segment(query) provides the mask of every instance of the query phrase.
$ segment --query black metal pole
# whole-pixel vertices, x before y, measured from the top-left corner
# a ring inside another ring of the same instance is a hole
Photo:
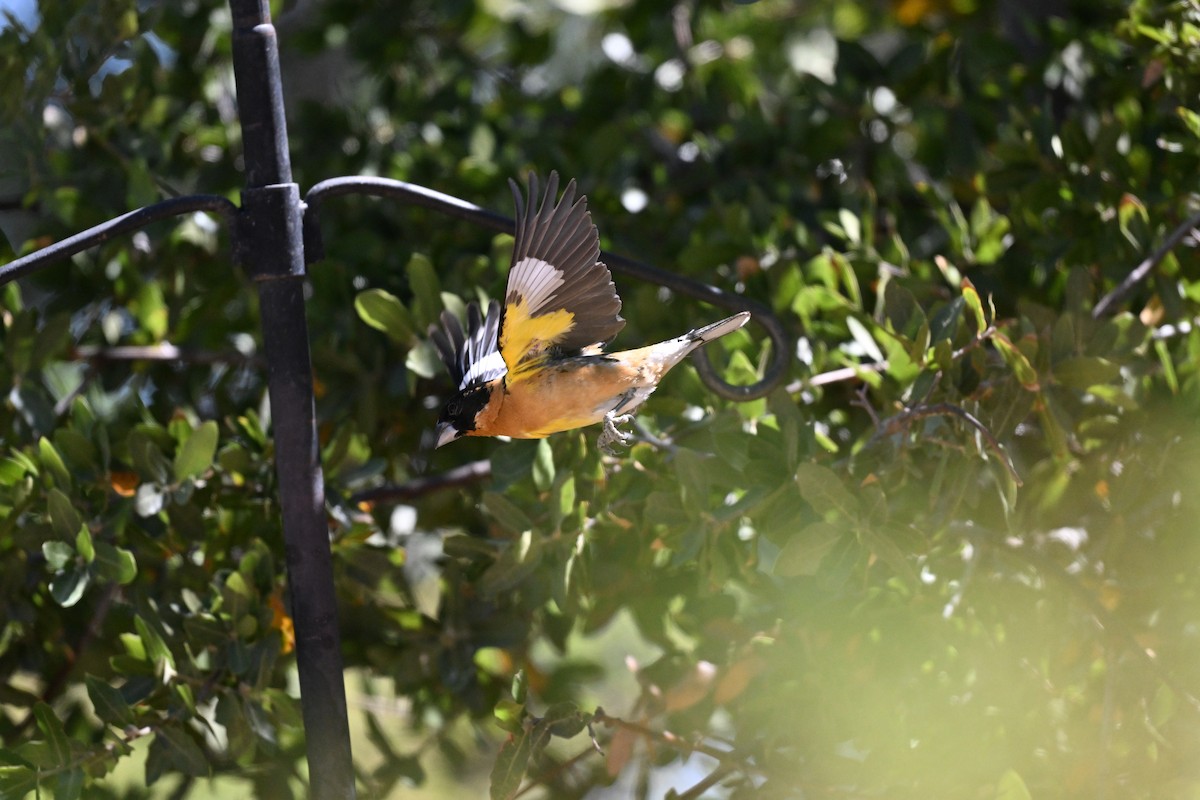
[[[247,180],[238,232],[239,257],[258,286],[274,435],[276,461],[309,768],[311,799],[354,798],[355,790],[322,472],[318,457],[311,360],[303,292],[305,267],[302,233],[302,206],[297,185],[292,182],[275,30],[271,24],[267,0],[229,0],[233,16],[233,58]]]

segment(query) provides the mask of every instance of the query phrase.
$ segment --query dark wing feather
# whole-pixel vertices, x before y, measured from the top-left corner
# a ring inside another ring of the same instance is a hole
[[[536,357],[538,351],[551,347],[562,353],[576,352],[585,347],[611,340],[626,323],[619,315],[621,303],[608,269],[599,259],[599,238],[583,196],[575,200],[576,184],[572,179],[558,199],[559,176],[552,171],[538,207],[538,179],[531,175],[528,198],[523,198],[518,184],[510,180],[517,211],[516,236],[505,301],[506,309],[524,299],[529,303],[525,313],[535,318],[541,314],[566,311],[573,316],[571,328],[551,341],[535,341],[529,354]],[[505,355],[520,358],[526,354],[512,354],[506,350]]]
[[[465,334],[457,317],[447,309],[440,316],[442,327],[430,326],[429,334],[454,383],[460,391],[472,386],[484,384],[505,374],[507,368],[499,354],[498,334],[500,325],[500,305],[492,300],[484,317],[477,302],[471,302],[467,308],[467,329]]]

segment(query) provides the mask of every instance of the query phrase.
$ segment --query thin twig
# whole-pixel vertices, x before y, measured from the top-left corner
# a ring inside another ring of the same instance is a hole
[[[896,433],[910,425],[913,421],[932,416],[955,416],[963,420],[977,430],[1018,487],[1024,484],[1000,443],[981,421],[962,408],[949,403],[935,403],[937,404],[920,405],[906,410],[888,419],[884,425],[872,438],[878,438]]]
[[[252,364],[261,366],[265,363],[260,355],[252,354],[248,355],[237,351],[216,351],[181,348],[166,341],[154,345],[101,347],[92,345],[79,345],[73,349],[72,354],[75,359],[96,362],[141,361],[211,364],[215,363]]]
[[[861,384],[855,394],[855,399],[851,400],[850,404],[862,408],[870,418],[874,427],[879,430],[882,423],[871,402],[866,384]]]
[[[702,741],[689,741],[667,730],[655,730],[639,723],[608,715],[603,709],[597,708],[593,716],[593,722],[610,727],[620,727],[665,745],[685,754],[696,752],[710,757],[722,764],[748,773],[757,771],[752,765],[748,765],[732,751],[719,749],[706,744]]]
[[[785,389],[788,393],[793,394],[808,388],[857,379],[865,372],[882,372],[888,369],[888,361],[881,361],[836,369],[809,377],[799,379],[787,385]]]
[[[719,783],[733,771],[729,765],[725,764],[721,764],[697,783],[685,791],[677,793],[676,797],[680,800],[696,800],[702,796],[706,791]]]
[[[416,478],[401,484],[389,484],[357,492],[348,498],[351,504],[370,503],[410,499],[446,489],[472,485],[490,479],[491,475],[491,465],[489,460],[484,459],[465,464],[438,475]]]
[[[1093,309],[1092,316],[1097,319],[1110,313],[1113,306],[1120,302],[1140,283],[1147,278],[1153,269],[1184,239],[1187,234],[1200,225],[1200,211],[1190,217],[1170,233],[1158,248],[1136,266],[1116,288],[1102,298]]]

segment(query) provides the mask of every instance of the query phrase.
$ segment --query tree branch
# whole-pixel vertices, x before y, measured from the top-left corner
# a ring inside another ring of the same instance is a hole
[[[949,403],[936,403],[927,405],[920,405],[904,411],[888,419],[872,439],[896,433],[905,428],[914,421],[925,417],[951,415],[962,419],[978,431],[988,445],[988,449],[994,453],[1018,487],[1024,484],[1000,443],[982,422],[962,408]]]
[[[1171,232],[1157,249],[1135,267],[1119,286],[1102,298],[1093,309],[1092,316],[1097,319],[1110,313],[1113,306],[1120,302],[1140,283],[1145,280],[1154,268],[1165,258],[1168,253],[1182,241],[1187,234],[1200,225],[1200,213],[1196,213]]]
[[[351,504],[370,503],[411,499],[445,489],[467,486],[487,480],[491,477],[491,468],[490,461],[485,459],[467,463],[438,475],[416,478],[401,484],[389,484],[361,491],[351,495],[348,499]]]
[[[215,351],[180,348],[168,342],[162,342],[154,345],[138,346],[123,346],[103,347],[92,345],[79,345],[73,349],[72,355],[75,359],[97,362],[140,361],[165,362],[175,362],[199,364],[228,363],[265,366],[265,362],[260,355],[247,355],[237,351]]]
[[[719,749],[706,744],[702,741],[689,741],[667,730],[659,731],[638,723],[609,715],[598,706],[593,716],[593,722],[608,727],[620,727],[667,746],[684,754],[696,752],[712,758],[725,767],[738,770],[746,774],[757,773],[755,768],[747,764],[732,751]]]

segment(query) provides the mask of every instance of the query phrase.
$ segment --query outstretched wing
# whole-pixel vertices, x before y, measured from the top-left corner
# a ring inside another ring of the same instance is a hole
[[[472,301],[467,308],[467,329],[465,334],[457,317],[447,309],[441,313],[442,330],[433,325],[428,331],[438,353],[460,392],[472,386],[481,385],[504,375],[507,369],[499,350],[500,306],[493,300],[489,305],[486,317],[482,315],[478,304]]]
[[[540,207],[536,206],[538,191],[537,176],[531,176],[528,199],[523,199],[518,185],[510,179],[517,209],[516,236],[500,329],[499,350],[508,370],[506,383],[510,385],[531,375],[552,352],[568,354],[610,339],[626,324],[619,314],[621,303],[607,267],[599,259],[599,237],[586,206],[586,196],[575,200],[575,181],[570,181],[557,203],[559,177],[552,171]]]

